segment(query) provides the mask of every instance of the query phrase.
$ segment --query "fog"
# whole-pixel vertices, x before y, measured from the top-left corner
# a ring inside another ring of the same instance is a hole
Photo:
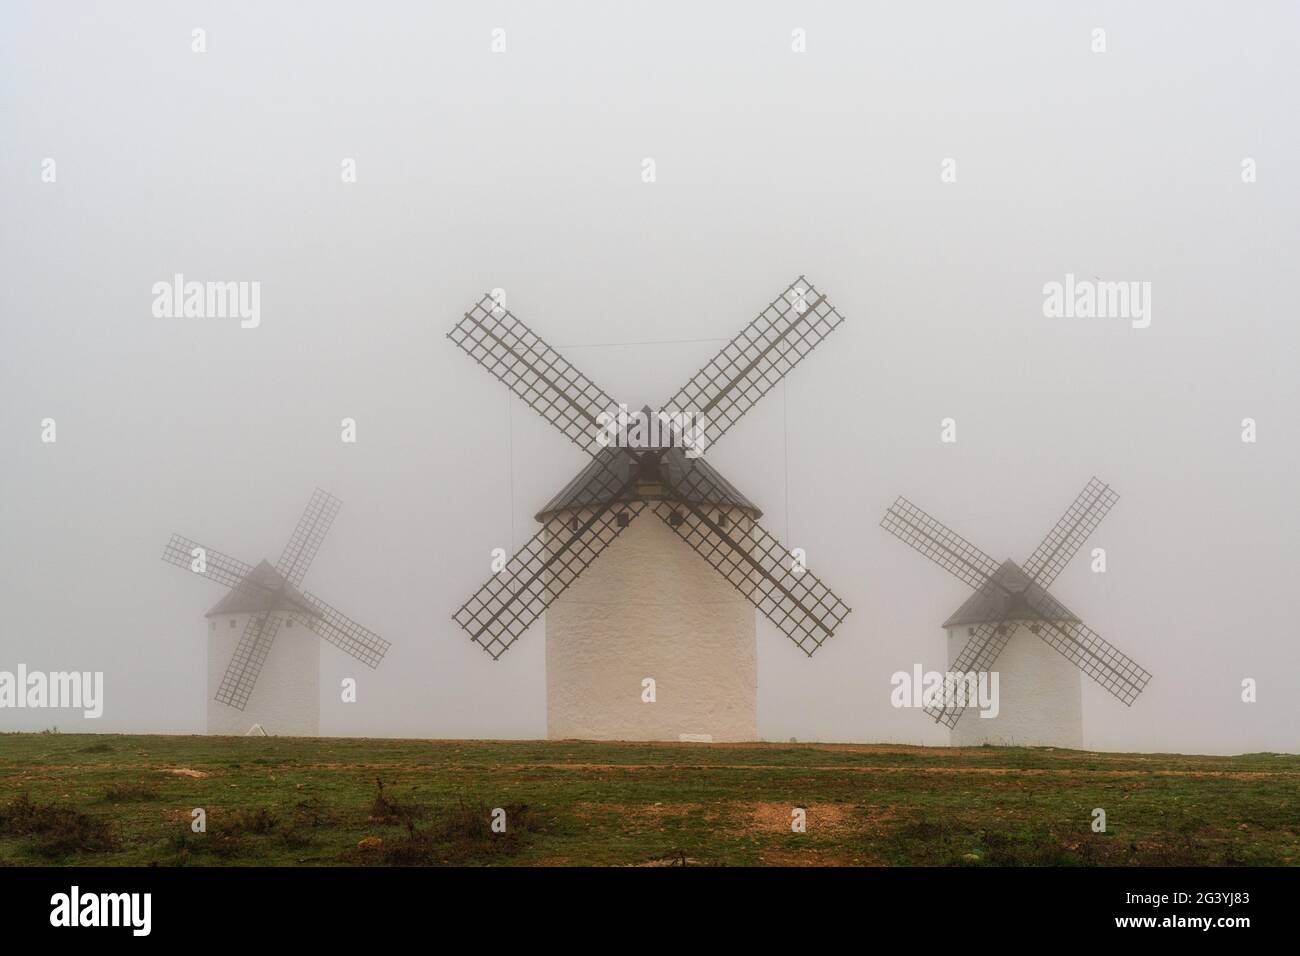
[[[1096,749],[1209,752],[1300,751],[1300,665],[1293,596],[1300,559],[1297,330],[1292,278],[1300,242],[1297,10],[1288,4],[997,4],[532,4],[5,4],[0,38],[0,609],[0,667],[105,672],[104,714],[0,709],[0,730],[203,732],[206,612],[223,590],[159,560],[173,531],[249,562],[276,559],[316,485],[344,502],[305,585],[394,645],[373,673],[329,645],[322,650],[322,734],[534,738],[545,735],[544,630],[540,622],[495,663],[449,617],[488,576],[492,548],[517,549],[536,530],[533,514],[584,464],[586,456],[444,338],[484,290],[504,288],[511,310],[611,394],[635,407],[662,402],[801,272],[846,316],[846,324],[709,451],[707,459],[765,511],[764,520],[854,611],[812,659],[759,618],[759,730],[766,739],[946,742],[946,730],[888,700],[893,671],[944,666],[942,622],[969,590],[877,526],[884,509],[901,493],[1000,560],[1024,560],[1094,473],[1122,496],[1052,593],[1155,676],[1131,709],[1084,680],[1084,741]],[[1151,283],[1149,328],[1122,318],[1044,317],[1044,285],[1067,276]],[[260,321],[155,316],[153,284],[186,279],[260,283]],[[359,678],[358,703],[337,701],[342,677]],[[1091,548],[1107,549],[1107,573],[1090,571]],[[957,442],[940,442],[942,419],[956,419]],[[357,442],[340,441],[342,419],[356,419]],[[1258,702],[1241,701],[1245,678],[1258,681]],[[43,419],[56,420],[57,442],[42,442]],[[792,51],[792,30],[806,30],[806,53]]]

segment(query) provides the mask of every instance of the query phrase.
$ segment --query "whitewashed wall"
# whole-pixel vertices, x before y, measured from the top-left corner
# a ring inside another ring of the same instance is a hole
[[[215,695],[249,618],[248,613],[207,619],[217,625],[208,629],[207,640],[208,676],[207,732],[214,735],[244,735],[253,724],[261,724],[267,734],[283,736],[316,736],[319,732],[319,690],[320,638],[300,623],[280,628],[246,707],[242,712],[215,700]]]
[[[554,739],[576,738],[606,740],[679,740],[683,734],[708,735],[715,741],[757,740],[757,647],[755,610],[751,604],[647,508],[549,609],[545,616],[548,736]],[[649,677],[656,681],[656,703],[642,703],[642,680]]]
[[[977,709],[967,709],[951,733],[951,740],[954,746],[999,745],[1045,746],[1082,749],[1082,674],[1074,664],[1022,626],[1013,635],[993,665],[999,676],[1000,713],[996,718],[981,718]],[[965,626],[949,630],[949,666],[955,660],[969,639]]]

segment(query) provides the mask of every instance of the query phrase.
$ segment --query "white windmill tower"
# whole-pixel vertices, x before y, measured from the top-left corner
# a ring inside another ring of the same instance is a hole
[[[956,746],[1005,745],[1083,747],[1081,671],[1129,707],[1150,681],[1152,675],[1094,632],[1046,590],[1119,498],[1108,485],[1093,477],[1022,567],[1009,560],[1001,564],[904,498],[898,498],[885,513],[881,526],[976,590],[943,624],[948,633],[948,672],[958,674],[988,673],[995,663],[999,679],[998,716],[987,718],[951,699],[924,712],[950,729],[952,742]]]
[[[252,566],[175,534],[164,549],[163,560],[215,581],[232,590],[207,612],[208,734],[239,735],[258,730],[273,735],[312,736],[319,734],[319,639],[325,639],[373,669],[391,645],[307,591],[298,589],[340,507],[338,500],[317,488],[275,567],[264,561]]]
[[[850,609],[758,522],[760,510],[699,456],[844,320],[802,276],[792,284],[656,413],[647,408],[633,416],[489,296],[484,296],[448,336],[593,459],[537,516],[543,527],[452,616],[495,659],[545,612],[548,737],[555,738],[749,741],[757,738],[757,672],[756,607],[810,656],[833,633]]]

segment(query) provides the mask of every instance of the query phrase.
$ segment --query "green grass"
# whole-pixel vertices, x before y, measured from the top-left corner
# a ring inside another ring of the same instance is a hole
[[[1263,754],[1217,757],[999,748],[950,749],[894,746],[790,744],[730,745],[0,734],[0,864],[251,865],[605,865],[695,863],[703,865],[1297,865],[1300,860],[1300,755]],[[791,833],[791,809],[806,808],[807,833]],[[194,807],[207,811],[206,833],[190,830]],[[1107,833],[1092,832],[1092,810],[1106,810]],[[494,808],[506,810],[506,833],[491,828]]]

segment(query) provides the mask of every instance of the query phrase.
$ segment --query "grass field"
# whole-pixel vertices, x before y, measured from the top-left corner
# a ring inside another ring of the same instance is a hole
[[[1217,757],[988,748],[960,750],[883,745],[783,744],[711,745],[0,734],[0,864],[254,865],[631,864],[768,865],[1295,865],[1300,862],[1300,756],[1269,754]],[[506,811],[506,834],[493,833],[489,821],[498,806]],[[206,833],[191,832],[192,809],[206,810]],[[806,809],[806,833],[791,832],[794,807]],[[1093,809],[1106,810],[1106,833],[1092,832]]]

